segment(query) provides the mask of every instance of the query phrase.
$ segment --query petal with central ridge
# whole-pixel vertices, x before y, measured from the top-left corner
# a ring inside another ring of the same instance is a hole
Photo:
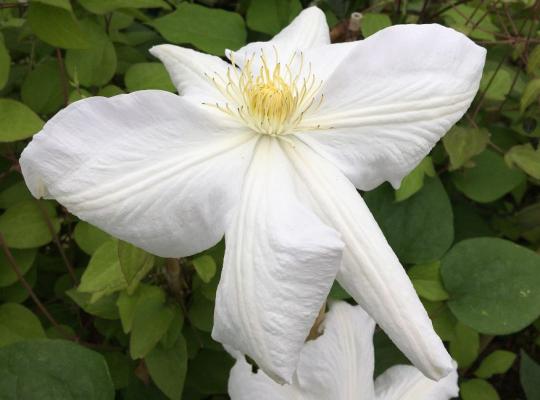
[[[374,400],[373,378],[374,360],[373,335],[375,323],[367,313],[358,306],[352,306],[344,302],[339,302],[331,305],[331,309],[326,316],[322,326],[323,334],[315,340],[307,342],[303,350],[297,373],[297,379],[295,383],[299,388],[305,400],[347,400],[357,399]]]
[[[365,40],[307,50],[304,58],[313,64],[313,73],[324,82],[321,91],[325,99],[316,112],[305,116],[299,129],[303,126],[305,131],[299,135],[318,152],[341,169],[355,186],[363,190],[370,190],[387,180],[396,188],[401,181],[429,152],[435,144],[463,115],[470,105],[478,89],[484,63],[486,51],[459,32],[436,24],[426,25],[397,25],[380,31]]]
[[[452,361],[442,342],[433,329],[432,324],[405,271],[382,233],[370,211],[354,187],[336,167],[313,151],[299,140],[292,141],[284,147],[305,186],[305,201],[311,202],[314,209],[322,220],[339,231],[346,246],[343,253],[343,263],[337,277],[339,282],[353,297],[375,320],[401,350],[424,374],[435,379],[439,379],[447,375],[452,369]]]
[[[245,60],[255,55],[260,56],[256,58],[255,71],[259,66],[259,62],[261,51],[263,51],[270,65],[277,63],[276,54],[281,64],[286,64],[293,54],[310,49],[324,46],[330,44],[330,40],[329,29],[324,12],[316,7],[310,7],[305,9],[286,27],[268,42],[252,42],[234,52],[226,51],[227,57],[231,59],[231,54],[234,53],[234,60],[237,65],[243,66]]]
[[[242,126],[214,118],[201,106],[195,105],[176,95],[160,91],[142,91],[110,98],[94,97],[76,102],[52,118],[24,150],[20,162],[26,183],[35,197],[55,198],[74,214],[113,235],[158,255],[166,257],[187,256],[201,251],[217,243],[224,234],[228,213],[237,201],[245,170],[250,159],[255,140],[251,133],[242,133]]]
[[[343,245],[338,233],[324,224],[308,209],[297,200],[291,174],[294,173],[277,143],[278,139],[262,136],[259,141],[242,190],[240,203],[225,234],[226,248],[223,270],[217,293],[212,337],[217,340],[251,357],[261,369],[274,379],[281,382],[290,382],[296,367],[303,344],[327,296],[340,264]]]
[[[448,400],[457,398],[459,390],[457,382],[459,377],[455,368],[448,376],[437,382],[429,379],[422,375],[422,373],[412,366],[399,365],[390,368],[377,378],[375,383],[377,400]]]

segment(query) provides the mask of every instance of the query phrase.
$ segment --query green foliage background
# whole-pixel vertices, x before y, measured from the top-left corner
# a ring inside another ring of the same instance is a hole
[[[80,222],[55,202],[34,200],[25,187],[18,164],[19,153],[47,119],[69,103],[94,95],[107,96],[149,88],[175,91],[163,66],[146,51],[153,45],[170,41],[221,56],[225,48],[237,48],[250,41],[268,39],[283,27],[309,2],[297,0],[73,0],[32,0],[28,2],[0,2],[0,209],[0,398],[4,400],[50,399],[227,399],[227,377],[233,360],[210,338],[214,301],[224,251],[223,244],[186,260],[163,260],[115,239],[85,222]],[[391,24],[436,22],[458,29],[489,50],[480,91],[467,115],[395,191],[385,184],[364,196],[408,272],[438,331],[459,364],[461,393],[463,400],[540,400],[540,148],[540,5],[531,0],[445,1],[412,0],[406,1],[324,0],[314,2],[326,11],[334,42],[366,37]],[[376,374],[393,364],[407,362],[381,331],[376,333]],[[347,19],[354,10],[364,13],[360,33],[347,31]],[[350,297],[335,284],[330,297],[346,299]]]

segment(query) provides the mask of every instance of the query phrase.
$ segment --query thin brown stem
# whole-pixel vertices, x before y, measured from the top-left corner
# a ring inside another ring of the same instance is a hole
[[[55,244],[67,269],[69,275],[73,283],[76,285],[78,281],[74,268],[68,258],[58,236],[46,209],[44,208],[42,203],[38,200],[35,200],[36,203],[41,212],[45,222],[51,234],[53,241]]]
[[[25,278],[17,262],[13,256],[9,248],[6,243],[4,237],[0,232],[0,246],[11,268],[17,277],[19,281],[28,293],[37,307],[40,311],[54,327],[58,329],[67,338],[71,340],[75,340],[78,338],[75,338],[66,331],[55,319],[39,299],[28,282]]]
[[[66,75],[65,68],[62,56],[61,50],[58,48],[56,48],[56,55],[60,73],[61,81],[61,88],[63,96],[64,104],[64,106],[67,106],[69,102],[68,81]]]
[[[28,3],[3,3],[5,4],[0,4],[0,9],[16,8],[29,6],[28,5]]]
[[[494,80],[498,72],[507,58],[507,56],[503,57],[502,57],[495,70],[493,74],[487,84],[485,89],[480,93],[479,99],[476,107],[471,117],[471,120],[474,121],[476,120],[476,117],[483,103],[486,94]]]

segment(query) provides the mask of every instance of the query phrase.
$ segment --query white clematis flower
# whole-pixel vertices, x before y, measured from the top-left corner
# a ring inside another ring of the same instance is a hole
[[[374,360],[373,336],[375,323],[360,306],[352,306],[344,302],[333,303],[320,329],[324,333],[315,340],[307,342],[301,353],[299,365],[291,385],[280,385],[271,379],[261,370],[255,373],[243,357],[233,353],[238,358],[229,376],[229,393],[232,400],[432,400],[448,400],[458,395],[456,363],[448,376],[437,382],[427,378],[413,366],[400,365],[389,368],[373,382]]]
[[[22,153],[20,164],[26,181],[34,196],[56,199],[74,214],[113,235],[163,257],[186,257],[215,245],[225,234],[226,254],[216,302],[213,338],[248,354],[267,373],[280,382],[290,382],[298,362],[300,350],[336,276],[343,287],[360,303],[418,368],[429,377],[440,380],[453,366],[406,274],[356,189],[369,190],[388,179],[395,187],[417,165],[443,135],[467,110],[478,88],[486,51],[455,30],[436,25],[399,25],[380,31],[364,41],[329,45],[329,29],[323,13],[314,7],[305,10],[270,42],[252,43],[237,51],[227,53],[232,62],[173,45],[154,46],[150,51],[164,62],[181,96],[153,89],[110,98],[94,97],[76,102],[52,118]]]

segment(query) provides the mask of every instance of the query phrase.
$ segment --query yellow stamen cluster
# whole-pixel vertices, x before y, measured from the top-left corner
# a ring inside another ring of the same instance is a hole
[[[252,129],[263,134],[276,135],[292,133],[299,124],[307,111],[314,111],[319,106],[323,99],[323,95],[317,96],[323,82],[317,81],[311,70],[311,64],[306,70],[302,54],[293,56],[289,62],[282,68],[276,51],[275,58],[275,65],[271,68],[262,50],[259,55],[254,55],[246,60],[240,70],[234,61],[234,56],[231,57],[231,66],[224,77],[216,74],[210,78],[216,87],[228,101],[224,104],[210,104],[221,111],[241,120]],[[260,59],[260,66],[256,69],[253,64]]]

